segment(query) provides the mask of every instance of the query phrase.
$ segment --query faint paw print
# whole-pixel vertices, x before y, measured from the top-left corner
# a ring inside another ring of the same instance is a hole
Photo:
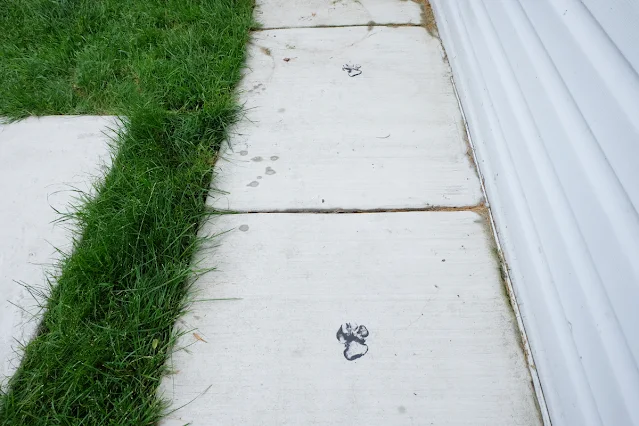
[[[337,340],[341,343],[345,345],[344,356],[347,360],[352,361],[361,357],[367,353],[368,347],[365,342],[369,334],[369,332],[365,326],[352,323],[343,323],[336,333]]]

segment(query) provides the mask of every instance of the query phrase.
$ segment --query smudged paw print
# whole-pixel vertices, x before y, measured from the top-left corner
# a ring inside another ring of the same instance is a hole
[[[361,357],[367,353],[368,347],[366,344],[366,339],[369,335],[369,332],[365,326],[352,323],[343,323],[336,333],[337,340],[341,343],[345,345],[344,356],[347,360],[352,361]]]
[[[348,71],[347,72],[349,77],[354,77],[359,75],[362,74],[361,67],[361,65],[355,65],[344,64],[342,68],[342,70]]]

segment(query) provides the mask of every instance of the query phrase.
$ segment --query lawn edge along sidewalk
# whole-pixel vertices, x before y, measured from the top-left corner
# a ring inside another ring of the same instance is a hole
[[[0,14],[0,31],[5,35],[0,44],[0,115],[11,120],[33,115],[86,114],[113,114],[127,117],[115,138],[112,167],[95,189],[95,196],[86,195],[67,218],[72,221],[75,231],[72,251],[59,263],[59,272],[46,294],[45,312],[35,337],[25,346],[22,362],[0,397],[0,425],[80,424],[85,425],[152,425],[162,417],[167,405],[156,394],[176,337],[172,325],[187,307],[189,286],[193,274],[201,273],[190,261],[201,242],[196,233],[208,214],[205,207],[217,151],[240,110],[234,90],[240,76],[253,19],[253,0],[180,1],[168,0],[105,1],[97,3],[86,0],[53,3],[40,0],[8,0]]]

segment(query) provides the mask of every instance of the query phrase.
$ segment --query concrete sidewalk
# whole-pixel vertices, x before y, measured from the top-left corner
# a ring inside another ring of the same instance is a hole
[[[484,217],[480,183],[467,154],[463,124],[439,42],[418,25],[420,6],[412,1],[386,0],[297,1],[261,0],[256,14],[266,28],[254,34],[240,94],[248,110],[217,165],[215,187],[227,194],[214,193],[208,202],[214,207],[245,213],[221,216],[205,225],[203,234],[221,234],[198,257],[201,266],[218,268],[196,282],[195,304],[177,326],[185,332],[180,344],[188,348],[173,354],[172,366],[177,373],[165,379],[162,390],[177,410],[164,421],[165,425],[396,425],[541,425],[541,421],[516,322],[500,274],[491,233]],[[360,65],[361,74],[351,77],[342,65]]]
[[[54,273],[53,267],[59,258],[57,250],[68,251],[71,247],[71,235],[63,224],[54,224],[60,217],[56,210],[64,212],[78,195],[76,191],[90,191],[92,181],[101,177],[110,160],[108,143],[111,133],[109,129],[117,128],[116,120],[112,117],[85,116],[81,117],[55,117],[30,118],[15,123],[0,125],[0,192],[2,199],[0,206],[0,301],[0,384],[5,382],[18,366],[22,355],[18,348],[31,339],[40,319],[41,313],[36,301],[25,286],[39,289],[46,288],[46,274]]]

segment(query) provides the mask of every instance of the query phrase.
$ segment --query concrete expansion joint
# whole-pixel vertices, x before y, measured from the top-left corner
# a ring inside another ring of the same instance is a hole
[[[288,214],[293,213],[316,214],[355,214],[378,213],[390,213],[413,212],[447,212],[470,211],[480,214],[484,214],[488,209],[484,202],[476,205],[449,207],[451,206],[431,206],[419,208],[407,208],[387,209],[383,208],[375,209],[295,209],[269,210],[258,210],[238,211],[232,212],[236,214],[272,214],[283,213]]]
[[[252,32],[257,32],[277,30],[305,29],[328,28],[347,28],[366,27],[370,28],[379,27],[389,27],[393,28],[406,27],[423,27],[423,25],[418,23],[409,23],[395,24],[391,23],[385,24],[372,22],[364,24],[333,25],[326,25],[304,26],[294,26],[276,27],[254,28],[253,27]]]

